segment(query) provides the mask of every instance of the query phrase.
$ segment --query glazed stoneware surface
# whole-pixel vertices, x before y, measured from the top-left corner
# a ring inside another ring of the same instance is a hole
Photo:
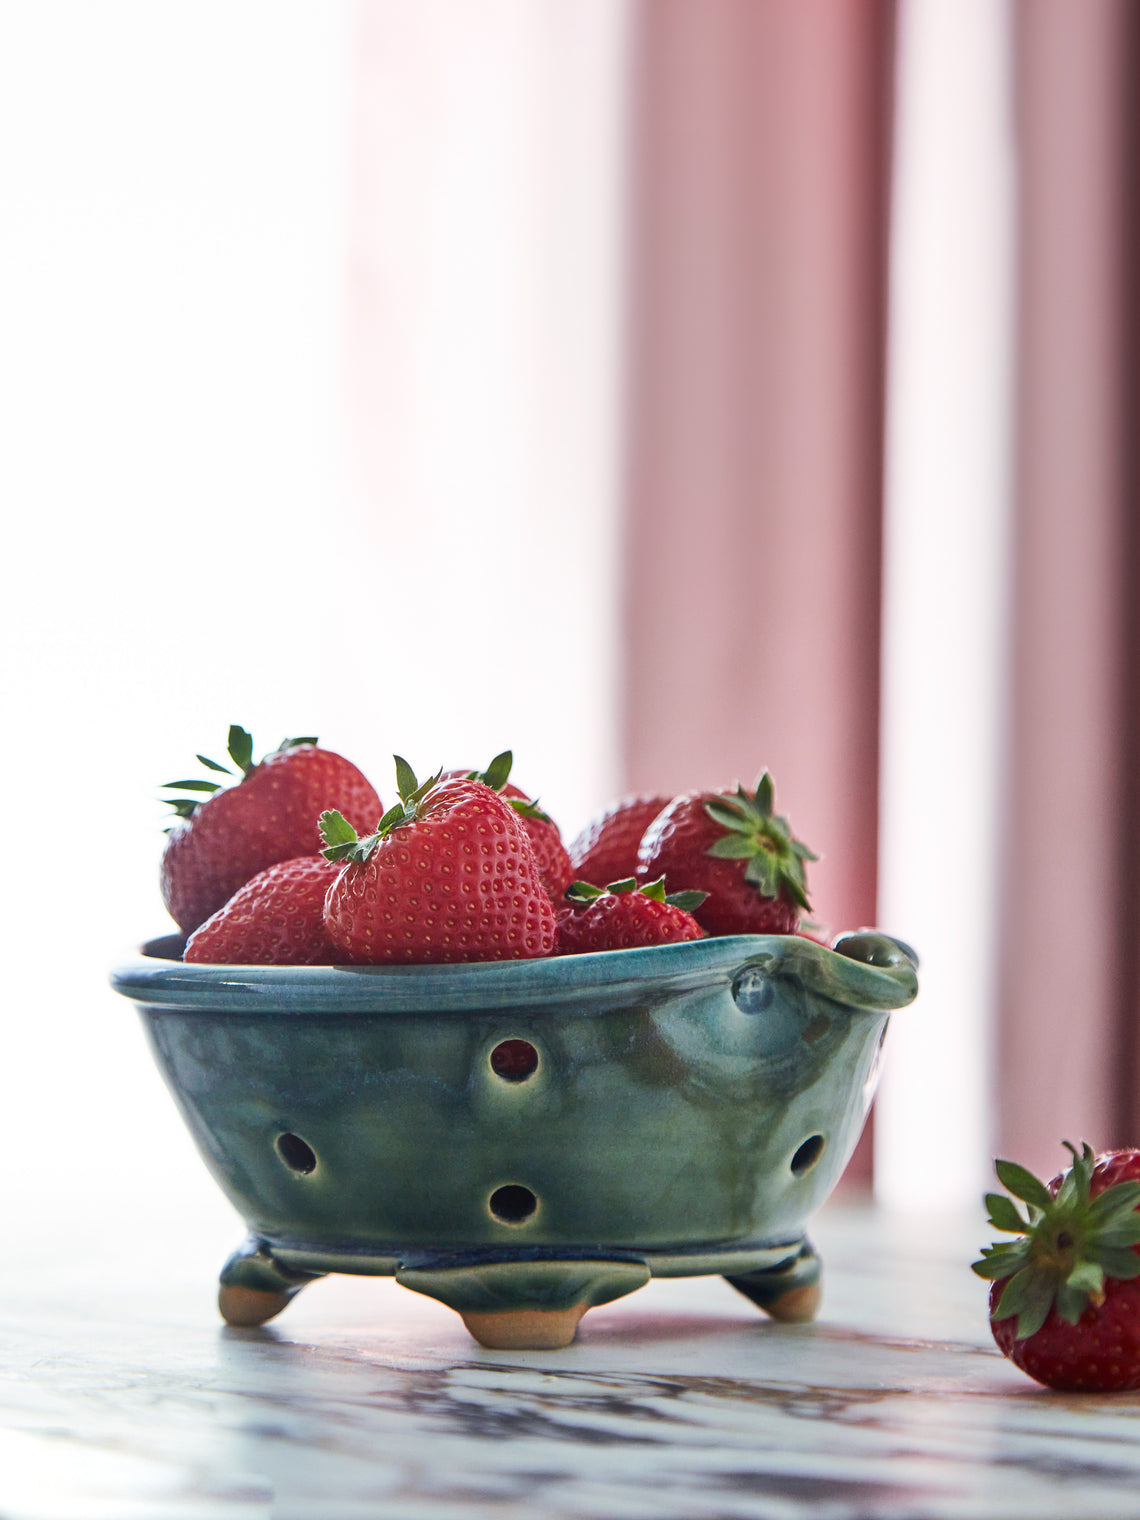
[[[390,1274],[468,1315],[529,1307],[560,1313],[616,1298],[655,1276],[722,1272],[735,1280],[781,1268],[780,1291],[812,1279],[817,1268],[803,1238],[806,1222],[832,1190],[858,1138],[872,1096],[888,1016],[916,995],[914,956],[888,937],[865,932],[843,938],[834,950],[796,936],[740,937],[521,963],[391,969],[190,966],[171,959],[170,940],[114,973],[114,985],[139,1005],[160,1068],[208,1165],[251,1229],[251,1241],[228,1265],[222,1281],[283,1299],[314,1274],[332,1271]]]

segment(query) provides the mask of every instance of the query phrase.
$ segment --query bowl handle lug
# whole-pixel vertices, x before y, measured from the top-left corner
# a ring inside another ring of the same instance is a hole
[[[808,939],[796,935],[780,936],[777,948],[748,956],[737,972],[737,982],[749,971],[757,972],[770,981],[785,980],[833,1002],[853,1013],[875,1014],[897,1010],[912,1002],[918,992],[917,954],[903,942],[873,930],[859,930],[839,936],[831,950]]]

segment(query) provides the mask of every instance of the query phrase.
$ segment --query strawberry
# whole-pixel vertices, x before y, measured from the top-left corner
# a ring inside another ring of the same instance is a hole
[[[773,813],[774,792],[770,774],[763,772],[752,795],[741,786],[722,792],[689,792],[674,799],[649,825],[639,848],[637,879],[646,880],[663,873],[709,894],[694,916],[710,935],[791,933],[798,927],[800,909],[808,909],[804,861],[818,858],[792,835],[787,820]]]
[[[557,825],[538,805],[537,801],[508,780],[513,761],[512,751],[506,751],[496,756],[484,771],[449,771],[443,773],[442,780],[463,778],[479,780],[501,795],[518,814],[533,846],[543,884],[552,900],[557,901],[574,877],[574,871]]]
[[[396,756],[398,803],[383,816],[372,835],[362,839],[335,809],[324,812],[321,822],[326,858],[347,864],[328,892],[324,919],[329,936],[348,960],[366,963],[404,963],[465,962],[549,956],[554,944],[554,911],[540,878],[534,851],[521,819],[504,799],[481,781],[459,778],[443,782],[438,775],[420,785],[407,762]]]
[[[1014,1162],[997,1160],[996,1173],[1008,1191],[1027,1205],[1027,1218],[1009,1197],[996,1193],[986,1195],[990,1225],[1019,1238],[985,1248],[972,1269],[992,1284],[989,1297],[992,1335],[1001,1352],[1036,1381],[1063,1391],[1140,1391],[1140,1149],[1110,1151],[1097,1156],[1086,1143],[1079,1152],[1065,1141],[1074,1158],[1072,1166],[1046,1185]]]
[[[599,885],[636,875],[640,842],[648,826],[670,803],[671,797],[655,795],[626,796],[613,803],[601,814],[590,822],[571,844],[569,850],[573,871],[577,877]]]
[[[318,854],[277,863],[255,875],[189,937],[183,960],[194,963],[330,965],[338,958],[324,927],[323,915],[325,896],[341,869]]]
[[[639,887],[633,877],[614,882],[604,889],[580,880],[571,885],[564,897],[571,905],[558,913],[556,951],[559,955],[633,948],[698,939],[706,936],[690,911],[704,901],[704,892],[682,892],[666,896],[663,878]]]
[[[184,933],[189,934],[229,900],[238,888],[270,864],[320,852],[322,841],[317,822],[323,809],[338,808],[360,828],[371,828],[383,810],[377,794],[358,769],[336,753],[318,748],[315,738],[287,740],[258,764],[252,763],[252,740],[245,730],[234,724],[229,730],[229,755],[242,776],[237,784],[226,787],[212,780],[191,780],[166,784],[169,790],[208,794],[203,801],[188,796],[170,801],[181,821],[170,830],[161,868],[162,895],[167,908]],[[196,757],[213,773],[233,774],[228,768],[203,756]]]

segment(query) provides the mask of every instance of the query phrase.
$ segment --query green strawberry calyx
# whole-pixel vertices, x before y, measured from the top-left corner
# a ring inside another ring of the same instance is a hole
[[[507,750],[495,756],[484,771],[473,770],[466,773],[468,779],[480,781],[499,794],[509,779],[513,763],[513,751]],[[521,816],[549,823],[553,822],[550,816],[539,807],[537,800],[524,797],[503,798],[513,810]]]
[[[373,833],[362,838],[338,810],[327,810],[320,815],[319,827],[326,846],[321,853],[332,862],[366,863],[379,845],[395,828],[414,822],[423,816],[425,801],[440,781],[442,769],[420,784],[408,761],[397,755],[395,759],[398,801],[382,816]]]
[[[513,764],[513,751],[507,750],[495,756],[483,771],[474,770],[467,772],[467,779],[478,780],[498,793],[508,781]]]
[[[1130,1180],[1113,1184],[1091,1198],[1090,1184],[1097,1157],[1086,1142],[1079,1151],[1067,1141],[1063,1142],[1074,1158],[1055,1195],[1037,1177],[1011,1160],[995,1160],[996,1175],[1013,1198],[996,1192],[985,1195],[991,1227],[1018,1237],[983,1248],[980,1260],[972,1264],[973,1272],[990,1281],[1006,1281],[991,1317],[997,1321],[1017,1316],[1016,1339],[1021,1341],[1038,1332],[1053,1308],[1063,1321],[1074,1326],[1086,1308],[1104,1302],[1106,1279],[1129,1280],[1140,1276],[1140,1254],[1133,1248],[1140,1244],[1140,1181]],[[1014,1199],[1027,1206],[1024,1216]]]
[[[738,784],[736,794],[725,793],[706,800],[703,805],[707,815],[725,831],[709,847],[706,853],[715,858],[747,861],[743,876],[762,896],[775,899],[785,893],[800,909],[809,910],[804,861],[819,859],[808,847],[794,837],[787,819],[774,813],[774,787],[769,771],[764,771],[757,782],[754,795]]]
[[[631,877],[610,883],[604,888],[582,880],[571,883],[564,893],[565,900],[576,906],[585,906],[606,895],[617,895],[634,892],[655,901],[666,903],[690,913],[708,897],[707,892],[692,890],[666,894],[664,885],[665,879],[663,875],[651,883],[639,885],[635,878]]]
[[[207,779],[190,778],[163,784],[161,790],[206,795],[202,796],[191,795],[164,799],[173,809],[179,819],[191,818],[203,801],[228,784]],[[253,760],[253,740],[251,734],[240,725],[231,724],[228,731],[227,754],[240,774],[239,784],[254,772],[260,763]],[[300,746],[315,746],[318,741],[315,736],[285,738],[272,754],[278,753]],[[210,772],[232,777],[235,771],[200,753],[195,758]]]

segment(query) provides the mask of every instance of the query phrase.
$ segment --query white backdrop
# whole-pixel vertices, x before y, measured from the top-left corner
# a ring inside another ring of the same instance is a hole
[[[130,1008],[106,989],[106,970],[124,947],[167,926],[155,885],[163,815],[157,790],[242,721],[267,748],[288,732],[312,732],[358,761],[385,794],[396,747],[419,766],[481,761],[511,743],[523,779],[572,833],[612,790],[619,402],[624,6],[486,0],[475,27],[462,0],[412,7],[374,0],[393,22],[393,85],[380,135],[415,119],[417,75],[426,58],[450,104],[431,144],[409,129],[395,180],[379,182],[366,233],[385,254],[411,381],[410,427],[400,432],[382,407],[362,419],[394,442],[377,467],[374,437],[350,434],[345,357],[352,351],[349,200],[356,18],[349,4],[208,0],[192,8],[139,0],[0,2],[0,501],[4,502],[2,778],[11,835],[2,899],[6,967],[0,1088],[1,1189],[39,1208],[63,1208],[78,1195],[213,1194],[151,1065]],[[965,775],[984,817],[996,778],[1001,637],[1008,182],[1004,7],[914,0],[904,8],[902,114],[893,318],[881,922],[924,951],[923,1002],[892,1044],[880,1114],[881,1187],[891,1201],[909,1196],[915,1156],[943,1202],[968,1202],[983,1185],[990,961],[986,896],[947,888],[978,864],[947,820],[947,798]],[[503,594],[476,627],[455,617],[451,590],[486,567],[486,536],[499,523]],[[951,205],[974,242],[947,240],[938,220]],[[977,94],[964,132],[955,68]],[[484,652],[486,680],[446,658]],[[565,586],[573,586],[578,622],[566,627]],[[962,576],[973,598],[962,622]]]
[[[998,859],[1003,837],[998,809],[1003,756],[1012,463],[1013,252],[1015,195],[1010,10],[1004,0],[905,0],[900,13],[890,315],[880,811],[880,922],[920,949],[922,991],[913,1015],[893,1021],[876,1113],[875,1189],[882,1202],[900,1207],[971,1206],[989,1183],[992,1138],[991,1047],[996,989]]]
[[[608,798],[613,779],[611,664],[606,639],[612,602],[617,230],[619,28],[603,4],[583,5],[561,56],[519,3],[491,6],[484,19],[490,46],[450,64],[459,86],[448,146],[467,169],[438,190],[434,221],[419,230],[434,265],[425,300],[401,313],[421,365],[420,433],[386,499],[365,491],[346,417],[350,139],[356,16],[349,4],[259,0],[179,6],[139,0],[0,6],[0,416],[0,499],[5,503],[3,773],[11,845],[2,887],[6,961],[0,1119],[7,1161],[0,1186],[34,1207],[60,1209],[85,1192],[130,1199],[210,1188],[153,1069],[130,1006],[106,989],[107,969],[130,943],[170,927],[158,897],[162,783],[194,771],[193,753],[219,754],[229,722],[242,722],[266,750],[288,733],[312,733],[357,761],[387,797],[394,749],[421,766],[482,762],[512,744],[520,777],[571,831]],[[575,481],[594,492],[569,530],[550,531],[534,473],[505,470],[497,445],[518,425],[514,409],[548,379],[552,342],[569,330],[580,334],[556,382],[577,419]],[[592,255],[589,283],[535,291],[513,282],[471,286],[513,243],[545,152],[580,188],[568,211]],[[549,92],[525,93],[537,51],[565,101],[591,60],[600,87],[594,131],[543,135]],[[454,591],[481,568],[461,537],[473,520],[489,535],[502,520],[515,528],[494,549],[501,578],[478,626],[455,627]],[[587,565],[577,587],[581,614],[596,631],[577,641],[551,620],[550,578]],[[393,289],[411,299],[416,240],[394,225]],[[448,439],[470,440],[473,404],[490,424],[489,447],[448,450]],[[503,130],[529,141],[527,163],[500,165]],[[412,130],[400,151],[413,179],[421,146]],[[400,497],[410,475],[433,493]],[[448,517],[460,532],[460,550],[448,549]]]

